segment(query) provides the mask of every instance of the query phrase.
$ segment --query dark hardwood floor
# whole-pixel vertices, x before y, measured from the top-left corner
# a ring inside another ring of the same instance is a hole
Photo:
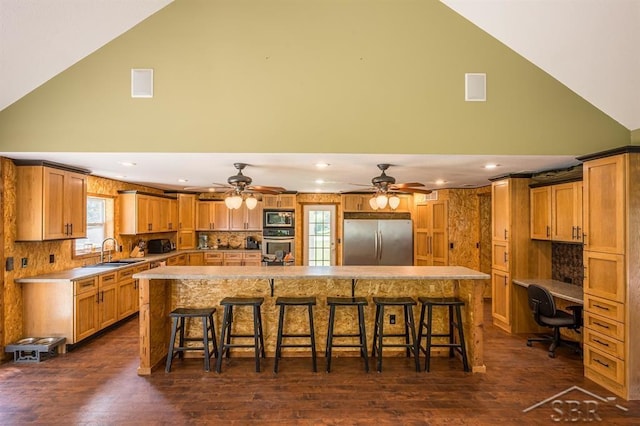
[[[573,420],[583,423],[589,419],[601,424],[640,424],[640,401],[619,400],[586,404],[580,401],[595,399],[579,390],[574,390],[539,407],[523,414],[524,409],[575,386],[604,397],[611,397],[611,393],[583,377],[582,360],[568,348],[560,348],[555,359],[548,358],[546,348],[539,345],[530,348],[526,346],[526,336],[510,336],[491,326],[490,313],[486,306],[485,347],[486,374],[463,373],[459,360],[435,358],[430,373],[415,373],[410,360],[403,358],[384,358],[383,373],[376,373],[373,361],[371,373],[365,373],[359,358],[334,358],[331,374],[324,373],[324,358],[319,358],[319,373],[312,373],[309,358],[282,358],[278,375],[272,374],[273,358],[263,361],[263,371],[255,374],[253,358],[233,358],[224,364],[222,374],[203,372],[201,360],[176,361],[172,372],[167,374],[161,368],[148,377],[136,376],[138,342],[136,318],[69,353],[37,363],[5,363],[0,366],[0,425],[46,424],[83,425],[230,424],[449,424],[553,424],[555,415],[563,423]],[[569,406],[568,399],[581,402]],[[616,402],[628,411],[615,407]]]

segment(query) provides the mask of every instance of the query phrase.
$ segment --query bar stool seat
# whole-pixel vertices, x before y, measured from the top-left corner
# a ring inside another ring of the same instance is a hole
[[[420,319],[420,328],[418,340],[418,346],[420,350],[425,353],[425,372],[430,371],[431,348],[438,347],[449,347],[449,357],[454,357],[454,351],[460,353],[462,358],[464,371],[466,372],[470,371],[466,350],[463,327],[462,322],[461,307],[465,305],[464,301],[455,297],[444,297],[440,298],[426,297],[421,297],[417,300],[422,304]],[[444,333],[433,333],[433,307],[447,307],[448,311],[449,323],[448,332]],[[433,337],[448,337],[448,343],[432,343]],[[456,343],[454,331],[457,329],[458,340]],[[426,345],[422,347],[422,339],[426,337]],[[425,323],[425,313],[427,317],[427,321]],[[426,335],[423,333],[426,328]]]
[[[218,349],[216,339],[213,314],[216,312],[216,308],[176,308],[169,315],[172,320],[172,327],[165,369],[167,373],[171,371],[172,361],[176,354],[183,360],[185,351],[204,351],[204,367],[205,371],[210,371],[210,356],[216,356]],[[203,326],[203,337],[185,337],[185,328],[186,320],[190,318],[201,318]],[[199,341],[204,344],[201,346],[184,346],[187,341]],[[176,335],[179,331],[179,340],[178,347],[175,346]],[[210,343],[212,347],[210,351],[209,347]]]
[[[274,373],[278,373],[279,360],[282,354],[282,348],[311,348],[312,354],[312,359],[313,371],[317,373],[317,367],[315,343],[315,335],[313,319],[313,308],[316,304],[316,297],[278,297],[275,302],[276,306],[280,306],[279,315],[278,330],[276,346],[274,369]],[[308,308],[309,328],[309,333],[284,333],[284,326],[285,308],[288,306],[305,306]],[[309,338],[309,343],[283,343],[283,338]]]
[[[374,297],[373,300],[376,305],[376,310],[373,347],[372,350],[372,356],[377,356],[377,371],[382,372],[382,361],[383,347],[401,347],[406,348],[406,353],[407,357],[414,356],[415,360],[416,371],[420,371],[418,344],[413,316],[412,306],[417,304],[413,298],[409,297]],[[384,333],[384,310],[385,306],[403,306],[405,333]],[[405,343],[384,343],[384,339],[391,337],[405,337]]]
[[[255,352],[255,356],[256,372],[260,372],[260,357],[265,358],[262,322],[261,319],[261,306],[264,301],[264,297],[225,297],[220,301],[220,305],[224,306],[223,321],[218,357],[216,367],[216,372],[220,373],[222,366],[222,359],[224,355],[229,358],[231,348],[254,348]],[[254,330],[253,334],[245,334],[233,333],[232,329],[233,317],[233,306],[241,307],[247,306],[252,308],[254,326]],[[231,338],[245,338],[243,339],[253,338],[253,343],[232,343]]]
[[[364,360],[365,371],[369,372],[368,354],[366,338],[366,331],[364,317],[364,306],[369,305],[365,297],[327,297],[327,304],[330,309],[328,323],[327,341],[325,354],[326,358],[326,370],[329,374],[331,367],[332,347],[342,347],[359,348],[361,356]],[[357,307],[358,315],[358,333],[334,333],[335,318],[336,306],[345,307]],[[335,338],[346,338],[359,337],[359,343],[347,343],[333,344]]]

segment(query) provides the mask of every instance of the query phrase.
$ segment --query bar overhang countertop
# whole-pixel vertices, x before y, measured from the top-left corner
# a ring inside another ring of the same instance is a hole
[[[221,298],[229,296],[253,296],[266,297],[263,313],[265,344],[268,353],[275,347],[275,328],[276,324],[275,297],[280,296],[314,296],[318,298],[318,307],[315,311],[318,336],[317,341],[322,343],[327,316],[324,307],[327,296],[353,296],[366,297],[370,304],[366,316],[368,334],[373,331],[373,305],[371,298],[375,296],[409,296],[415,299],[422,296],[441,297],[454,295],[464,300],[463,318],[469,358],[473,372],[486,372],[483,357],[483,292],[485,281],[490,275],[461,266],[269,266],[240,267],[226,266],[165,266],[137,273],[133,277],[139,280],[140,314],[140,364],[138,368],[138,375],[150,375],[154,366],[164,360],[167,353],[170,325],[169,312],[176,307],[192,307],[217,306]],[[217,318],[216,327],[221,323]]]

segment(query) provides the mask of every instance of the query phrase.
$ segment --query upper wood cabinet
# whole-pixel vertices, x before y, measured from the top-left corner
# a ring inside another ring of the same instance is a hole
[[[229,230],[262,230],[262,214],[263,210],[262,203],[258,202],[257,206],[253,209],[248,209],[244,202],[239,209],[234,209],[229,211]]]
[[[260,201],[254,209],[248,209],[244,202],[239,209],[228,209],[224,203],[219,201],[197,201],[196,228],[198,231],[227,230],[251,230],[262,231],[262,221],[263,203]]]
[[[35,241],[82,238],[86,237],[86,215],[87,175],[79,172],[40,165],[18,165],[17,170],[16,195],[16,214],[17,228],[16,241]]]
[[[295,209],[296,205],[296,194],[285,194],[271,195],[265,194],[262,196],[263,208],[266,209],[285,209],[290,210]]]
[[[161,195],[148,194],[135,191],[122,191],[119,193],[120,211],[120,233],[126,235],[132,235],[148,233],[166,232],[175,230],[174,221],[175,221],[174,214],[172,210],[175,206],[175,200]]]
[[[382,212],[410,212],[411,196],[402,194],[398,195],[400,202],[399,206],[395,209],[391,209],[388,204],[384,209],[377,209],[375,210],[371,207],[369,202],[373,194],[342,194],[342,206],[344,212],[375,212],[373,211]]]
[[[582,243],[582,193],[583,187],[582,182],[570,182],[568,183],[533,188],[530,190],[531,216],[531,239]]]

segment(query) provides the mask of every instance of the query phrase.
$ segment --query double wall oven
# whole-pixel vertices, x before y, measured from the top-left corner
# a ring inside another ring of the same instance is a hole
[[[263,220],[262,254],[265,259],[267,264],[271,263],[282,264],[284,258],[288,253],[295,254],[295,220],[294,211],[280,210],[265,210]]]

